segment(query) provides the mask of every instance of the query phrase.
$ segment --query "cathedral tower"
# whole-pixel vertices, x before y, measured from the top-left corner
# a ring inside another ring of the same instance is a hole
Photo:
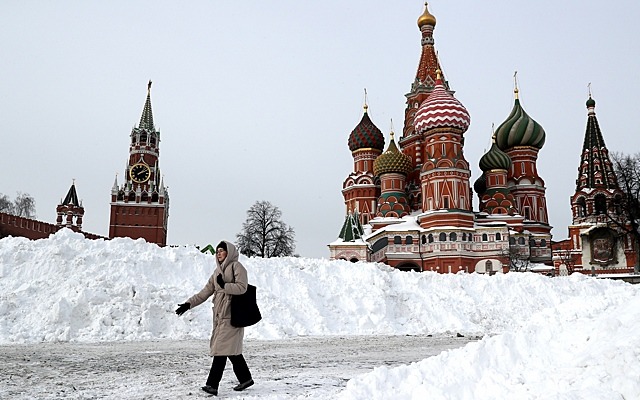
[[[162,246],[166,245],[169,202],[169,196],[159,169],[159,154],[160,132],[155,129],[152,112],[150,95],[151,81],[149,81],[147,97],[138,126],[133,128],[130,135],[129,155],[125,168],[122,186],[118,184],[117,175],[111,191],[111,209],[109,233],[109,238],[118,237],[142,238],[151,243],[156,243]]]
[[[426,2],[423,14],[418,19],[417,24],[421,34],[421,53],[416,74],[409,93],[405,94],[406,102],[404,125],[401,138],[398,142],[403,152],[411,158],[413,167],[407,178],[411,209],[416,211],[421,209],[420,171],[424,160],[425,146],[424,137],[415,131],[415,117],[421,104],[426,100],[435,88],[437,76],[437,71],[442,71],[438,58],[433,35],[436,24],[436,18],[429,11]],[[441,83],[446,90],[453,94],[446,80],[441,79]]]
[[[346,207],[346,214],[353,212],[358,215],[361,224],[367,224],[376,214],[376,205],[380,190],[380,186],[373,172],[374,162],[384,149],[384,138],[382,132],[371,120],[368,114],[368,107],[365,101],[363,117],[351,133],[348,140],[348,145],[354,160],[354,166],[353,171],[344,182],[342,192]]]

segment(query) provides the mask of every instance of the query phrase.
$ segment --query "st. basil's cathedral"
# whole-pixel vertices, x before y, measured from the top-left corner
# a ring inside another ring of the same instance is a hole
[[[546,133],[542,126],[526,113],[519,101],[517,82],[514,91],[514,103],[512,111],[493,133],[491,147],[477,162],[483,174],[471,184],[471,172],[464,154],[464,135],[470,125],[470,114],[454,94],[438,60],[434,38],[436,18],[426,8],[417,22],[421,35],[421,53],[416,75],[406,99],[403,130],[397,141],[392,130],[386,150],[384,135],[369,117],[366,100],[362,119],[348,137],[348,145],[353,157],[353,170],[344,181],[342,192],[344,199],[346,216],[338,239],[329,245],[331,258],[355,261],[382,262],[400,270],[433,271],[442,273],[473,272],[492,274],[509,270],[509,260],[515,258],[537,264],[547,264],[555,273],[560,267],[552,253],[551,228],[548,219],[545,184],[537,169],[538,154],[544,145]],[[581,166],[577,189],[572,204],[575,219],[569,233],[572,237],[558,247],[575,255],[575,270],[593,269],[590,233],[600,219],[587,216],[595,213],[596,202],[601,208],[614,203],[620,194],[601,133],[589,123],[583,158],[588,165],[598,164],[597,178],[592,179],[595,169]],[[616,257],[596,262],[598,270],[610,267],[626,267],[633,252],[631,243],[618,243]],[[595,191],[583,189],[587,183],[598,181],[600,203],[594,200]],[[612,238],[612,230],[604,226],[594,230],[602,237]],[[479,203],[479,211],[472,209],[474,191]],[[595,103],[590,97],[588,104],[590,121]],[[591,140],[600,141],[594,144],[597,155],[592,158]]]

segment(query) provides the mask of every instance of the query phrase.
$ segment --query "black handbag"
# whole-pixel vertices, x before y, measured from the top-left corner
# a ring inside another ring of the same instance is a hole
[[[238,328],[251,326],[259,322],[262,318],[256,299],[256,287],[248,283],[246,293],[239,295],[232,295],[230,308],[231,310],[231,319],[230,321],[231,325]]]

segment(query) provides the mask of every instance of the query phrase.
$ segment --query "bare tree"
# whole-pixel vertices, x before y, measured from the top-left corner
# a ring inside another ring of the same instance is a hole
[[[12,201],[10,200],[8,196],[0,193],[0,212],[6,213],[9,214],[13,214],[14,212],[14,205]]]
[[[35,199],[29,195],[30,194],[18,192],[15,200],[14,201],[14,215],[29,218],[35,218]]]
[[[509,264],[509,270],[516,272],[527,272],[530,268],[530,258],[528,254],[522,250],[526,249],[518,246],[509,245],[511,246],[505,248],[501,251],[500,255],[508,260]]]
[[[242,232],[236,235],[239,252],[247,256],[257,256],[265,258],[293,255],[295,248],[295,231],[281,220],[281,211],[276,207],[267,201],[257,201],[247,212],[247,220],[243,223]]]
[[[568,274],[570,275],[574,272],[576,263],[580,254],[575,253],[568,249],[558,249],[555,253],[559,260],[560,264],[564,264],[566,266]]]
[[[635,260],[634,271],[635,275],[640,273],[640,152],[633,155],[627,155],[620,153],[612,153],[611,157],[618,184],[623,193],[624,198],[607,209],[607,214],[610,221],[615,225],[622,236],[627,236],[631,238],[633,243],[636,255]]]
[[[0,212],[2,212],[18,216],[29,218],[35,218],[35,201],[33,197],[26,193],[17,192],[17,197],[12,202],[7,195],[0,194]]]

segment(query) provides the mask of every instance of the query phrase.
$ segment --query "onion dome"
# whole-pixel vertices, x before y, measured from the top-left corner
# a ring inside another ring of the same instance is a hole
[[[499,148],[503,150],[518,146],[529,146],[541,149],[545,141],[546,134],[543,128],[525,112],[520,103],[518,96],[518,88],[514,89],[515,97],[515,103],[511,112],[507,119],[496,130],[496,142]]]
[[[505,153],[496,145],[495,140],[495,134],[494,134],[492,146],[488,152],[482,156],[479,162],[480,169],[484,172],[497,169],[508,170],[510,169],[512,162],[509,156]]]
[[[426,100],[422,102],[414,118],[414,127],[416,132],[420,133],[437,128],[456,128],[465,132],[468,128],[470,124],[470,115],[464,106],[446,90],[442,82],[440,71],[438,69],[436,83],[432,92]]]
[[[367,148],[371,148],[383,151],[384,147],[384,137],[380,129],[376,127],[369,117],[367,112],[368,106],[364,105],[364,114],[358,125],[354,128],[349,137],[348,142],[349,149],[353,152],[359,149]]]
[[[430,13],[429,12],[427,7],[429,3],[425,2],[425,9],[422,15],[418,18],[417,23],[419,28],[423,28],[421,27],[425,25],[430,25],[434,27],[435,27],[436,23],[436,19],[435,16]]]
[[[474,183],[473,187],[475,192],[480,195],[486,192],[487,188],[486,179],[484,172]]]
[[[586,103],[586,107],[589,108],[594,108],[596,104],[595,100],[590,96]]]
[[[391,139],[388,147],[386,151],[376,158],[373,165],[374,174],[378,176],[387,173],[400,173],[406,176],[413,168],[410,157],[400,152],[397,147],[394,141],[394,134],[392,130],[391,135]]]

